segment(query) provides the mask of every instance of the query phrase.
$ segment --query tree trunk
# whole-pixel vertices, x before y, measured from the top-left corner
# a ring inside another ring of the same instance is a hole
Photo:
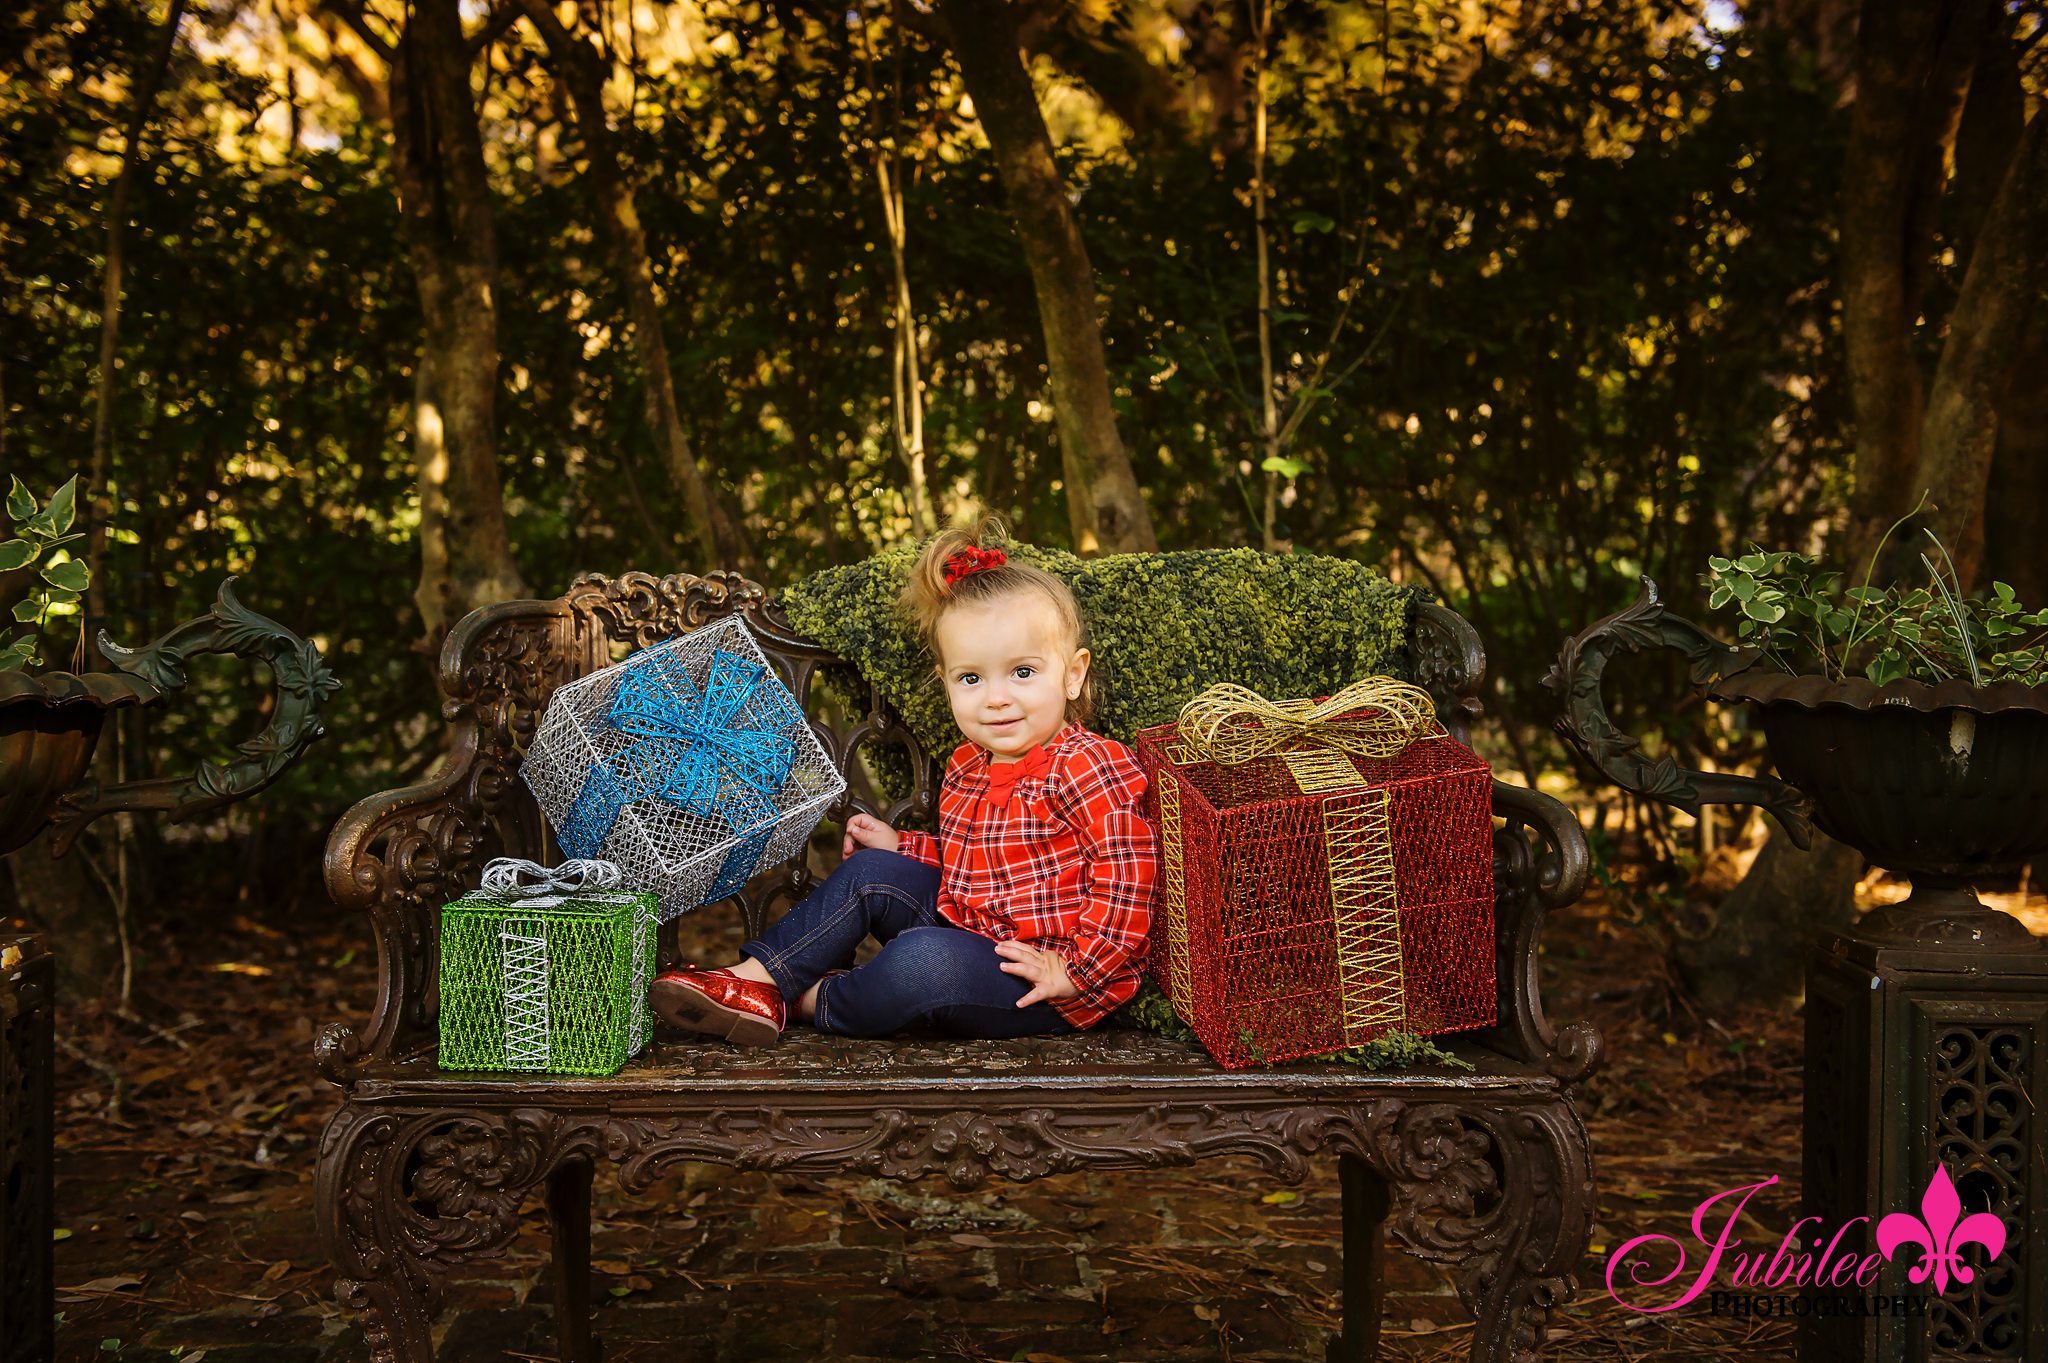
[[[1994,4],[1987,0],[1865,0],[1855,56],[1856,92],[1845,164],[1840,226],[1843,332],[1856,425],[1855,488],[1843,565],[1858,582],[1888,527],[1913,508],[1920,490],[1914,481],[1923,421],[1922,384],[1912,349],[1927,262],[1970,80]]]
[[[1010,212],[1031,270],[1043,328],[1076,552],[1086,555],[1153,550],[1158,542],[1116,425],[1097,310],[1094,277],[1028,71],[1021,60],[1016,13],[1004,0],[946,0],[940,10],[977,116],[995,154]]]
[[[1985,521],[1985,556],[1979,574],[1980,587],[2001,580],[2013,587],[2019,599],[2035,610],[2048,608],[2048,556],[2040,548],[2048,539],[2048,384],[2015,380],[2009,386],[1999,414],[1995,452],[1987,482]],[[2017,355],[2014,375],[2038,375],[2048,371],[2048,329],[2038,314]]]
[[[5,860],[12,873],[16,901],[37,930],[44,934],[54,954],[62,988],[75,1000],[97,998],[119,970],[121,961],[113,908],[86,866],[79,849],[62,859],[52,857],[47,835],[8,855]]]
[[[521,0],[522,8],[545,42],[559,75],[571,96],[588,164],[584,175],[592,206],[610,242],[613,262],[627,293],[637,357],[642,368],[647,422],[664,466],[683,499],[703,567],[744,567],[740,546],[697,463],[681,421],[644,230],[637,213],[632,185],[619,166],[617,145],[604,108],[603,90],[610,68],[600,52],[572,35],[560,22],[549,0]]]
[[[446,531],[446,486],[448,465],[442,418],[427,359],[423,356],[415,371],[414,452],[420,507],[421,576],[413,597],[426,631],[418,646],[431,657],[435,655],[448,627],[453,588],[449,571]]]
[[[1999,412],[2022,340],[2048,277],[2048,119],[2038,116],[2026,128],[1983,229],[1973,247],[1963,287],[1949,318],[1949,331],[1929,398],[1914,484],[1930,492],[1929,524],[1950,552],[1959,586],[1969,592],[1984,555],[1986,488],[1996,442]]]
[[[892,359],[892,410],[896,443],[908,473],[912,522],[916,534],[928,537],[937,529],[926,472],[923,427],[923,402],[915,315],[908,281],[906,260],[907,228],[899,167],[893,156],[878,147],[873,162],[884,211],[884,224],[890,240],[894,272],[893,306],[895,331]]]
[[[528,594],[510,551],[496,456],[495,403],[498,364],[494,214],[469,76],[470,60],[455,0],[422,0],[394,54],[390,81],[395,165],[409,247],[426,323],[425,367],[438,407],[446,452],[444,513],[446,566],[450,613]],[[422,592],[430,586],[423,561]]]
[[[90,499],[86,518],[86,561],[92,573],[72,671],[83,672],[97,664],[96,635],[107,618],[104,580],[106,529],[114,510],[110,488],[112,411],[115,393],[118,334],[122,300],[127,206],[139,159],[140,145],[150,112],[167,70],[184,10],[184,0],[172,0],[153,61],[138,75],[121,164],[109,201],[94,431],[87,485]]]
[[[1865,866],[1862,854],[1815,831],[1813,849],[1802,852],[1775,830],[1743,880],[1720,904],[1714,929],[1700,940],[1678,940],[1673,951],[1687,984],[1705,1001],[1774,1007],[1795,1005],[1802,995],[1806,942],[1815,929],[1848,926],[1855,921],[1853,889]]]

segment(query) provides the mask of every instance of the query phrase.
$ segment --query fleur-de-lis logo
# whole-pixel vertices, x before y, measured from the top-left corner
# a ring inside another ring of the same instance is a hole
[[[1888,1262],[1897,1248],[1911,1242],[1925,1250],[1920,1262],[1908,1272],[1908,1280],[1917,1285],[1932,1277],[1938,1294],[1946,1294],[1950,1279],[1966,1284],[1973,1280],[1973,1270],[1960,1259],[1960,1247],[1971,1242],[1984,1246],[1990,1259],[1996,1259],[2005,1246],[2006,1229],[2000,1217],[1985,1211],[1958,1220],[1962,1206],[1945,1167],[1939,1164],[1921,1200],[1921,1218],[1905,1213],[1890,1213],[1879,1223],[1875,1236],[1876,1246]]]

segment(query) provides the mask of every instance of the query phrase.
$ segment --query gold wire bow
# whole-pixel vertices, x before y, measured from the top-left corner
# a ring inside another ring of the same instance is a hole
[[[1181,740],[1193,757],[1225,765],[1239,765],[1296,745],[1323,747],[1379,760],[1396,756],[1417,740],[1444,734],[1427,691],[1388,677],[1363,678],[1321,703],[1305,699],[1271,701],[1242,686],[1224,683],[1209,687],[1183,707],[1177,724]],[[1361,709],[1378,712],[1352,718],[1339,718]]]

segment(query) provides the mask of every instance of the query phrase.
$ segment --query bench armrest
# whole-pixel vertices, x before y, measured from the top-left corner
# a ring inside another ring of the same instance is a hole
[[[366,797],[344,814],[330,834],[323,863],[327,889],[339,909],[368,915],[379,955],[379,990],[370,1023],[360,1035],[338,1024],[324,1029],[315,1045],[321,1075],[341,1084],[357,1059],[392,1060],[415,1053],[437,1041],[439,923],[441,906],[477,885],[485,861],[501,854],[542,860],[546,833],[537,807],[516,776],[523,751],[556,687],[589,669],[593,649],[565,601],[508,601],[473,611],[457,624],[444,643],[439,664],[442,715],[450,724],[449,749],[437,772],[419,784]]]
[[[1496,1027],[1475,1035],[1483,1043],[1505,1054],[1542,1065],[1562,1081],[1574,1085],[1592,1074],[1603,1060],[1605,1043],[1597,1029],[1583,1022],[1553,1029],[1542,1008],[1540,971],[1543,929],[1549,912],[1575,903],[1583,890],[1591,863],[1583,831],[1571,809],[1549,795],[1496,780],[1493,784],[1493,814],[1506,822],[1494,834],[1496,961],[1499,1015]]]

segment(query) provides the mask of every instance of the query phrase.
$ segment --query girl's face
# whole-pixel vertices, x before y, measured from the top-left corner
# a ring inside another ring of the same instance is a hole
[[[943,680],[954,717],[967,738],[988,750],[997,762],[1013,762],[1055,735],[1064,724],[1067,702],[1078,695],[1090,661],[1089,651],[1069,645],[1053,606],[1033,594],[978,605],[957,607],[941,617],[936,632]]]

